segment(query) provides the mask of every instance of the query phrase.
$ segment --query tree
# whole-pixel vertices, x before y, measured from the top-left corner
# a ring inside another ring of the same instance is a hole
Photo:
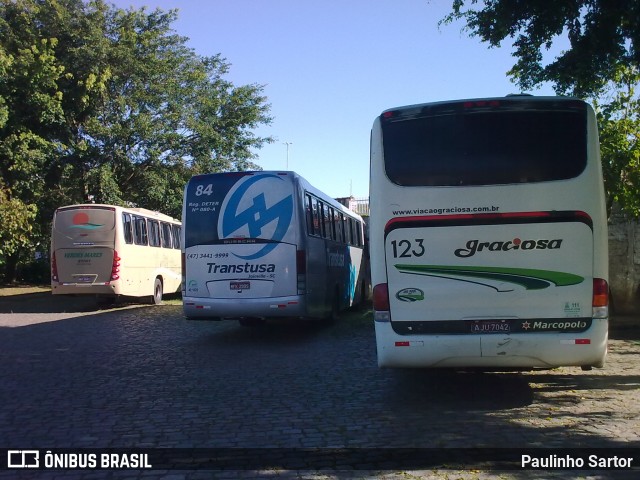
[[[56,86],[64,70],[55,60],[56,39],[32,36],[29,42],[17,42],[13,30],[33,31],[33,27],[27,27],[27,16],[13,15],[17,12],[1,3],[0,8],[1,67],[4,73],[0,77],[0,103],[4,111],[3,120],[0,124],[0,171],[3,184],[2,200],[4,221],[0,225],[0,236],[7,246],[2,252],[5,262],[7,280],[15,281],[16,269],[21,252],[30,247],[34,250],[39,231],[33,224],[37,209],[37,201],[45,192],[43,177],[48,159],[56,149],[54,131],[63,124],[62,93]],[[7,28],[7,21],[14,20],[14,29]],[[9,7],[18,7],[17,2]]]
[[[640,217],[640,100],[636,88],[640,83],[640,70],[630,66],[621,66],[609,84],[609,88],[601,96],[601,101],[596,100],[596,112],[597,112],[605,188],[607,192],[608,211],[610,212],[615,202],[623,212],[633,217]]]
[[[602,159],[608,207],[615,202],[626,212],[635,216],[640,215],[640,167],[639,163],[640,115],[640,98],[636,87],[640,84],[640,0],[559,0],[551,2],[544,0],[485,0],[454,0],[451,13],[441,23],[449,24],[455,20],[463,20],[468,31],[493,47],[498,47],[507,38],[513,39],[515,64],[507,74],[525,92],[545,82],[552,83],[557,94],[574,96],[592,100],[598,117]],[[557,57],[545,63],[545,55],[560,38],[568,40],[569,48],[559,53]]]
[[[507,37],[514,40],[516,62],[509,74],[523,90],[529,90],[544,82],[553,82],[558,93],[575,95],[579,97],[595,97],[613,77],[621,64],[640,66],[640,0],[556,0],[552,2],[545,0],[487,0],[483,2],[476,0],[454,0],[452,13],[442,21],[447,24],[459,18],[466,22],[466,28],[492,47],[498,47]],[[559,38],[568,38],[570,47],[548,64],[543,65],[543,49],[548,51]],[[464,8],[469,4],[474,6],[480,4],[483,8]]]
[[[47,244],[52,214],[58,206],[86,201],[88,194],[97,202],[142,206],[180,217],[183,186],[193,173],[259,168],[251,162],[257,149],[272,138],[255,136],[252,130],[262,124],[270,124],[269,107],[259,84],[236,86],[224,79],[230,66],[222,56],[202,57],[186,46],[187,39],[176,34],[171,27],[177,16],[175,11],[122,10],[108,5],[102,0],[0,0],[0,166],[7,202],[16,200],[27,206],[35,205],[35,220],[32,224],[30,249],[37,243]],[[0,223],[0,237],[12,234]],[[4,256],[18,255],[7,251]]]
[[[250,161],[255,155],[252,151],[272,139],[255,137],[250,130],[261,124],[270,122],[269,110],[260,85],[234,86],[223,78],[230,67],[220,55],[203,59],[185,46],[185,39],[172,33],[169,26],[175,19],[175,13],[115,10],[108,24],[108,36],[113,39],[113,47],[109,53],[109,77],[105,83],[102,101],[76,134],[78,147],[73,151],[82,153],[77,164],[85,181],[81,188],[101,199],[108,190],[114,196],[179,217],[181,201],[166,203],[168,192],[181,197],[184,184],[191,174],[207,171],[245,170],[258,167]],[[113,189],[112,175],[119,189]]]
[[[11,198],[7,190],[0,181],[0,258],[4,257],[7,264],[6,268],[15,270],[19,255],[22,250],[31,243],[30,233],[32,232],[32,224],[35,218],[36,212],[36,205],[26,205],[18,199]]]

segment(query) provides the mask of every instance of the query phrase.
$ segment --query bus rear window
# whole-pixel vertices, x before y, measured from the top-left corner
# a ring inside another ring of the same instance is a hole
[[[383,141],[386,174],[393,183],[403,186],[449,186],[507,184],[551,181],[573,178],[579,175],[586,167],[586,112],[582,110],[509,109],[505,110],[464,111],[451,109],[441,114],[382,119]]]
[[[89,208],[85,207],[62,207],[58,209],[55,215],[55,222],[53,226],[53,234],[57,236],[57,245],[73,245],[73,242],[79,242],[99,244],[106,242],[113,243],[113,238],[116,220],[114,208],[102,207],[98,206]]]

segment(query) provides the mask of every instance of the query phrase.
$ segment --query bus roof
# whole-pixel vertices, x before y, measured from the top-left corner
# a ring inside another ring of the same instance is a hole
[[[382,112],[381,116],[387,116],[395,111],[415,111],[416,114],[421,113],[424,108],[428,108],[441,107],[447,105],[462,105],[468,108],[498,108],[496,107],[518,104],[534,104],[553,103],[562,104],[565,108],[573,103],[577,107],[584,108],[585,102],[579,98],[564,96],[535,96],[527,94],[510,94],[504,97],[471,98],[469,99],[456,99],[443,101],[429,102],[418,104],[405,105],[387,109]]]
[[[181,221],[163,213],[139,207],[125,207],[114,205],[88,203],[90,204],[78,204],[59,207],[55,210],[58,212],[76,209],[111,209],[115,211],[117,209],[128,212],[146,216],[165,221],[177,223],[181,223]]]

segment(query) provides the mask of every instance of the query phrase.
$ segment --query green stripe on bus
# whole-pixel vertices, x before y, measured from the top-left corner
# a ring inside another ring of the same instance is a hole
[[[404,273],[437,276],[467,277],[506,282],[517,284],[522,286],[529,290],[545,289],[552,284],[558,286],[567,286],[580,284],[584,281],[583,277],[570,273],[546,270],[521,268],[495,267],[469,266],[418,265],[396,264],[395,268]]]

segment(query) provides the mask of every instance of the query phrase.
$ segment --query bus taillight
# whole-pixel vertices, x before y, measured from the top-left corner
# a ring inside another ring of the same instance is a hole
[[[376,321],[386,322],[390,321],[390,305],[388,291],[388,284],[385,283],[374,285],[373,292],[373,297],[374,319]]]
[[[51,261],[51,275],[52,281],[58,282],[58,278],[57,265],[56,259],[55,252],[52,252]]]
[[[119,279],[120,266],[120,262],[121,258],[118,255],[117,251],[114,251],[113,261],[112,266],[112,270],[110,280],[114,281]]]
[[[302,295],[306,294],[306,250],[296,250],[296,261],[297,283],[297,294]]]
[[[606,280],[598,278],[593,278],[593,299],[592,303],[593,307],[593,318],[608,318],[609,293],[609,288]]]

